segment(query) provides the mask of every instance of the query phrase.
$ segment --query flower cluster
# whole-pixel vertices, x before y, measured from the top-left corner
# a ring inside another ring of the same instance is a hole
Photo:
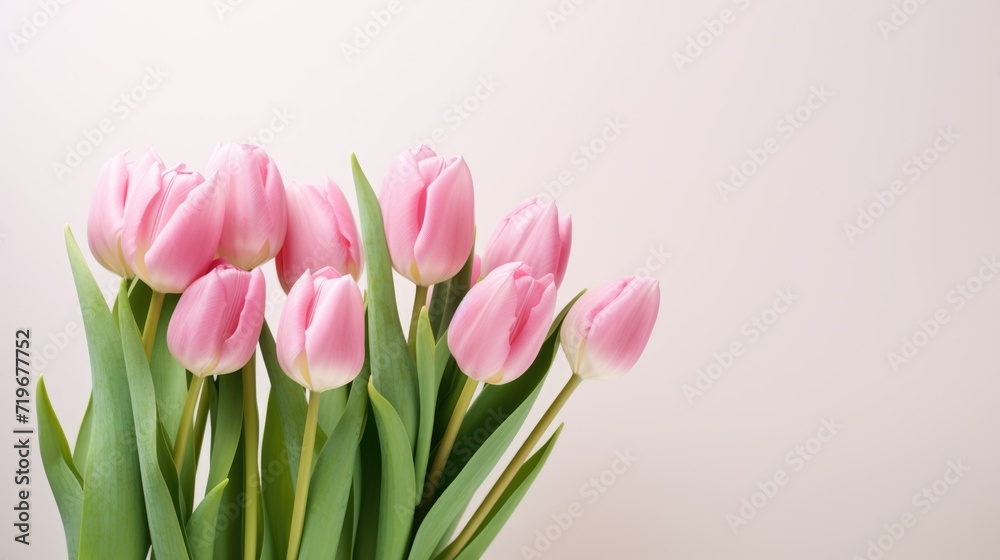
[[[130,161],[126,151],[103,166],[88,219],[88,244],[97,261],[124,279],[118,302],[120,337],[91,338],[91,356],[126,362],[128,391],[116,393],[108,383],[94,383],[94,432],[160,433],[173,454],[173,468],[159,460],[159,443],[118,451],[138,456],[146,518],[111,506],[104,516],[80,517],[78,493],[100,492],[94,468],[74,464],[87,458],[42,451],[66,527],[71,557],[130,557],[147,533],[156,557],[245,557],[260,556],[258,451],[287,450],[284,488],[264,480],[267,557],[312,558],[340,547],[347,557],[375,555],[382,558],[456,558],[484,550],[507,517],[497,514],[513,484],[530,484],[556,436],[532,455],[557,413],[583,379],[616,379],[634,366],[650,338],[659,308],[659,286],[652,278],[627,276],[576,297],[557,314],[557,293],[565,280],[572,243],[572,221],[550,201],[531,199],[520,203],[499,223],[477,256],[473,174],[463,157],[441,157],[425,146],[402,154],[390,164],[377,197],[354,159],[361,229],[340,187],[329,178],[317,185],[284,182],[275,162],[257,145],[218,145],[202,173],[179,164],[169,167],[150,149]],[[561,344],[573,375],[450,545],[446,528],[456,526],[476,487],[483,483],[528,414]],[[239,455],[244,461],[234,473],[244,482],[235,551],[219,532],[212,507],[222,514],[227,471]],[[201,441],[210,415],[213,441],[210,486],[196,512],[175,485],[193,483]],[[261,266],[273,259],[286,299],[273,339],[264,319],[266,283]],[[490,407],[514,406],[516,412],[471,449],[451,453],[461,434],[475,430]],[[260,447],[255,369],[258,344],[267,366],[272,398]],[[415,297],[408,337],[404,335],[396,309],[392,270],[414,285]],[[382,483],[358,485],[367,452],[361,438],[373,437]],[[341,534],[361,533],[363,521],[376,523],[374,544],[339,542]],[[130,545],[93,534],[133,525],[142,528]],[[358,509],[374,503],[392,516],[346,515],[349,495]],[[211,529],[209,544],[192,533],[195,518]],[[79,267],[73,268],[82,305],[88,298]],[[62,468],[77,473],[80,488],[53,473]],[[62,437],[60,431],[42,430],[43,444]],[[128,499],[129,471],[121,469],[123,499]],[[154,490],[173,484],[172,504]],[[189,371],[184,380],[164,378],[163,371]],[[242,383],[222,382],[221,375],[242,372]],[[131,319],[134,306],[145,316],[144,327]],[[104,362],[93,362],[95,379],[105,371]],[[367,292],[358,285],[368,265]],[[129,299],[138,286],[149,296]],[[157,338],[162,313],[167,333]],[[367,417],[374,416],[375,428],[364,429]],[[310,491],[314,471],[324,473]],[[171,389],[187,386],[186,399]],[[142,407],[156,408],[152,422]]]

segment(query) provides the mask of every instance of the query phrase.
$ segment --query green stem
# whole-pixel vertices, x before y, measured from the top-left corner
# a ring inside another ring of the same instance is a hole
[[[244,467],[245,483],[244,493],[245,499],[244,522],[244,560],[257,560],[257,545],[258,497],[260,485],[258,469],[258,441],[259,435],[256,384],[256,353],[254,352],[242,372],[243,382],[245,455],[245,463]]]
[[[188,391],[185,403],[183,408],[173,452],[173,457],[175,466],[179,475],[182,469],[195,405],[198,400],[198,396],[204,382],[204,378],[193,374]]]
[[[308,407],[298,471],[297,483],[294,498],[289,545],[287,556],[287,560],[296,560],[299,551],[310,482],[313,454],[320,406],[321,392],[311,392]]]
[[[456,539],[442,554],[441,559],[446,560],[453,560],[469,542],[524,463],[529,457],[532,451],[576,388],[582,383],[582,378],[574,374],[549,407],[499,478],[465,527]]]
[[[411,353],[416,357],[416,349],[417,327],[421,310],[426,304],[428,287],[417,285],[409,329],[408,343]]]
[[[209,390],[211,385],[202,383],[202,388],[201,395],[198,402],[198,409],[195,418],[194,428],[195,440],[195,470],[197,467],[206,427],[210,402]]]
[[[478,382],[467,376],[463,388],[441,440],[427,478],[427,488],[423,502],[427,505],[439,487],[447,462],[452,450],[459,431],[470,404]]]
[[[142,343],[148,361],[151,356],[153,346],[164,300],[164,294],[153,290],[146,317],[145,325],[142,332]]]

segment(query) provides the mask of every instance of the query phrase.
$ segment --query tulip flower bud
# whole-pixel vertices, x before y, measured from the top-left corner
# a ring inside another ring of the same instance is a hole
[[[364,362],[365,350],[365,319],[364,302],[359,287],[350,276],[342,276],[330,266],[313,273],[307,271],[301,275],[290,291],[280,318],[276,342],[277,357],[282,370],[293,380],[313,392],[320,392],[342,386],[352,381],[360,372]]]
[[[332,267],[342,275],[350,275],[356,280],[360,277],[363,267],[362,247],[351,210],[340,188],[331,179],[327,179],[322,187],[292,182],[286,190],[288,213],[288,225],[284,244],[275,261],[279,280],[286,294],[306,270],[317,270],[326,266]]]
[[[130,194],[126,208],[122,233],[122,249],[125,260],[136,274],[154,290],[163,293],[180,293],[210,269],[217,249],[222,229],[225,207],[225,202],[214,176],[206,180],[199,173],[188,171],[182,163],[164,172],[162,163],[157,162],[149,169]]]
[[[263,323],[266,291],[263,273],[259,268],[249,272],[228,264],[224,259],[218,259],[209,273],[192,283],[181,296],[170,320],[167,333],[168,347],[175,359],[193,374],[201,377],[230,373],[240,369],[252,358]]]
[[[555,309],[556,290],[552,273],[536,279],[530,267],[517,261],[500,266],[471,288],[457,309],[448,330],[448,345],[460,369],[471,378],[493,384],[502,384],[515,380],[527,370],[537,355],[549,329]]]
[[[451,278],[462,268],[472,249],[474,241],[474,197],[471,173],[463,157],[444,159],[422,145],[416,152],[406,151],[395,160],[387,172],[379,196],[388,247],[393,266],[400,274],[421,286],[428,286]]]
[[[571,246],[572,228],[571,217],[567,215],[561,218],[554,202],[543,203],[535,197],[520,204],[500,222],[488,243],[484,255],[484,264],[486,273],[505,263],[519,261],[529,265],[538,276],[553,273],[557,287],[561,284],[565,274]]]
[[[126,202],[129,197],[130,189],[134,189],[136,184],[154,164],[162,162],[157,154],[148,149],[135,162],[126,162],[127,151],[113,157],[105,163],[101,170],[88,218],[88,241],[92,254],[104,267],[120,276],[130,278],[135,275],[126,261],[122,252],[122,232]]]
[[[283,181],[273,160],[260,148],[254,145],[229,143],[217,147],[206,167],[206,175],[217,174],[220,186],[224,191],[226,208],[223,228],[218,250],[219,256],[226,258],[236,266],[248,270],[260,265],[274,257],[282,247],[286,233],[286,201]]]
[[[622,376],[637,362],[649,339],[658,313],[660,296],[658,282],[652,278],[627,276],[595,290],[586,292],[572,307],[565,318],[560,333],[561,345],[575,374],[585,379],[614,379]]]

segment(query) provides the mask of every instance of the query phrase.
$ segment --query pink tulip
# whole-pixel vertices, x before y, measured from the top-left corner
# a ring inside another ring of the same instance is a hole
[[[561,329],[561,344],[575,374],[586,379],[614,379],[622,376],[637,362],[649,339],[658,313],[660,296],[658,282],[652,278],[627,276],[597,289],[586,292],[573,306],[567,315]]]
[[[502,384],[515,380],[527,370],[541,348],[553,317],[555,306],[556,290],[552,273],[536,279],[530,267],[518,262],[503,265],[495,269],[469,291],[456,311],[448,330],[448,345],[460,369],[471,378],[493,384]]]
[[[122,252],[122,233],[126,202],[132,189],[142,176],[156,163],[162,163],[158,155],[151,150],[147,150],[135,162],[126,162],[127,151],[110,158],[102,167],[91,206],[88,221],[88,241],[92,254],[104,267],[120,276],[130,278],[135,275],[126,261]]]
[[[380,203],[383,215],[386,238],[393,266],[398,272],[420,286],[428,286],[453,277],[463,266],[472,250],[474,239],[474,197],[471,173],[462,156],[446,159],[438,156],[429,148],[422,146],[415,152],[406,151],[395,160],[388,170],[380,192]]]
[[[249,272],[233,266],[223,259],[218,259],[209,273],[192,283],[180,298],[168,325],[167,342],[172,355],[191,373],[202,377],[233,372],[243,367],[252,358],[264,319],[266,289],[263,273],[259,268]]]
[[[557,287],[561,284],[565,274],[571,246],[572,228],[571,217],[567,215],[560,218],[555,202],[542,203],[537,197],[523,202],[504,218],[497,227],[487,245],[484,255],[484,264],[486,273],[505,263],[519,261],[529,265],[539,276],[550,273],[554,275]]]
[[[350,275],[357,281],[364,267],[362,249],[354,219],[347,201],[339,187],[331,179],[327,179],[322,187],[292,182],[286,190],[288,213],[288,226],[284,244],[275,261],[279,280],[286,294],[306,270],[317,270],[326,266],[332,267],[342,275]]]
[[[278,361],[284,372],[293,380],[313,392],[320,392],[347,384],[359,374],[364,362],[365,346],[364,302],[359,287],[350,276],[342,276],[333,268],[326,267],[314,273],[307,271],[296,281],[289,294],[280,319],[276,342]]]
[[[273,258],[281,248],[286,234],[286,202],[283,181],[273,160],[260,148],[255,145],[230,143],[218,146],[207,164],[206,174],[218,174],[220,187],[224,189],[226,204],[225,220],[217,254],[243,269],[249,270]]]
[[[130,193],[125,212],[122,234],[122,249],[125,260],[136,274],[154,290],[163,293],[179,293],[184,291],[192,282],[206,273],[211,267],[221,234],[226,203],[213,176],[206,180],[199,173],[188,171],[182,163],[164,172],[163,163],[155,162]]]

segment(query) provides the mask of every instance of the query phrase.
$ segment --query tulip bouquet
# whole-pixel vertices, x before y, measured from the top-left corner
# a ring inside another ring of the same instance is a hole
[[[68,227],[65,239],[86,328],[93,390],[75,445],[71,449],[40,378],[37,393],[41,456],[63,521],[69,558],[85,560],[154,559],[467,559],[480,557],[510,517],[552,452],[562,426],[544,439],[557,414],[583,379],[614,379],[633,367],[649,338],[659,307],[659,285],[649,278],[626,277],[575,297],[557,314],[557,290],[564,277],[570,251],[571,223],[551,202],[528,200],[503,219],[487,243],[481,260],[476,254],[472,173],[462,157],[442,158],[426,147],[404,153],[391,164],[377,197],[355,158],[351,160],[360,214],[360,233],[341,189],[329,179],[320,185],[284,184],[273,160],[255,145],[218,146],[203,175],[181,164],[168,168],[152,150],[129,162],[126,153],[113,157],[102,169],[89,218],[87,240],[94,258],[122,278],[115,301],[107,303]],[[499,465],[534,406],[561,344],[573,374],[507,464]],[[281,287],[287,295],[274,336],[265,320],[266,278],[260,266],[273,258]],[[407,336],[397,311],[393,270],[416,286]],[[257,396],[258,351],[270,390],[261,430]],[[503,470],[480,503],[473,496],[498,466]],[[196,472],[207,469],[207,486],[195,501]],[[465,509],[475,506],[470,521],[460,526]]]

